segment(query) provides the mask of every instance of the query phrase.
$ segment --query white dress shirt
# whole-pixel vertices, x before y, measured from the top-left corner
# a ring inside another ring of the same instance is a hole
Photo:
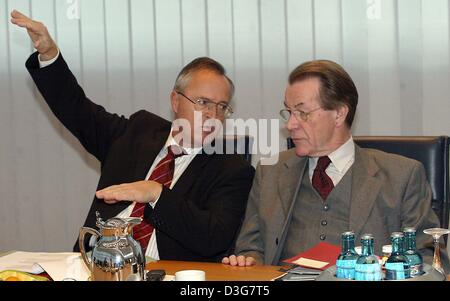
[[[40,53],[38,56],[38,59],[40,67],[41,68],[47,67],[48,66],[55,62],[58,58],[60,54],[59,50],[58,48],[58,52],[56,56],[52,59],[47,61],[43,61],[42,62],[41,57]]]
[[[328,155],[331,161],[330,165],[329,165],[325,171],[328,176],[330,177],[333,182],[334,186],[336,186],[344,176],[350,168],[354,162],[355,158],[355,146],[352,136],[346,142],[333,152]],[[313,173],[318,161],[319,157],[309,157],[309,176],[312,183]]]

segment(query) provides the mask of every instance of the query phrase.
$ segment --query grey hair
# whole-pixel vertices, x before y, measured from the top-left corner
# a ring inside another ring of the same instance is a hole
[[[174,89],[176,91],[184,92],[189,83],[192,78],[192,76],[196,71],[203,70],[209,70],[214,72],[225,77],[230,85],[230,100],[232,99],[235,91],[234,83],[232,81],[226,74],[225,68],[218,62],[210,58],[206,57],[200,57],[195,59],[185,66],[180,72],[177,77],[175,82]]]

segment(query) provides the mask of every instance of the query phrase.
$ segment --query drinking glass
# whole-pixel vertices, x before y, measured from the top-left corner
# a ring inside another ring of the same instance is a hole
[[[439,241],[441,236],[445,235],[450,233],[450,229],[438,228],[430,228],[423,231],[426,234],[430,235],[433,237],[434,245],[434,253],[433,262],[432,264],[433,268],[440,272],[441,274],[445,275],[444,268],[443,270],[440,254],[440,245]]]

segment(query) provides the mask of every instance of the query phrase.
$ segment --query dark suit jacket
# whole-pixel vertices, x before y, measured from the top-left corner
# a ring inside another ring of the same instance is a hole
[[[160,259],[174,260],[217,261],[229,253],[244,214],[248,195],[254,174],[254,168],[239,155],[208,155],[201,153],[196,156],[171,190],[164,188],[155,208],[146,207],[145,217],[155,228]],[[28,59],[26,66],[41,93],[55,115],[73,135],[77,137],[86,150],[97,158],[101,163],[101,173],[98,190],[112,185],[143,180],[157,155],[164,145],[169,134],[171,126],[170,122],[146,111],[140,111],[127,118],[106,112],[104,108],[93,103],[87,98],[61,55],[56,62],[40,70],[36,52]],[[114,205],[108,205],[94,197],[93,202],[84,225],[95,228],[95,212],[98,210],[104,220],[113,217],[129,206],[131,202],[120,202]],[[79,247],[77,242],[73,250],[78,251]]]

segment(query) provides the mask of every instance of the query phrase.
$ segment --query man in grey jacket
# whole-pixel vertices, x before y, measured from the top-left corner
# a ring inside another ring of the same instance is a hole
[[[412,159],[371,149],[363,149],[354,144],[351,133],[351,127],[355,115],[358,99],[357,89],[348,73],[339,65],[330,61],[321,60],[304,63],[291,72],[285,94],[284,109],[279,113],[286,120],[286,124],[296,148],[281,153],[277,165],[258,165],[247,207],[245,219],[236,243],[235,254],[222,259],[223,264],[246,266],[257,264],[277,265],[283,260],[294,256],[322,242],[340,245],[341,232],[354,230],[358,244],[361,234],[372,233],[375,240],[375,253],[380,255],[382,246],[390,243],[390,233],[400,231],[407,226],[417,228],[417,246],[429,264],[432,260],[432,241],[430,236],[423,234],[424,228],[439,227],[439,220],[431,208],[431,192],[422,164]],[[448,266],[448,258],[444,253],[444,261]]]

